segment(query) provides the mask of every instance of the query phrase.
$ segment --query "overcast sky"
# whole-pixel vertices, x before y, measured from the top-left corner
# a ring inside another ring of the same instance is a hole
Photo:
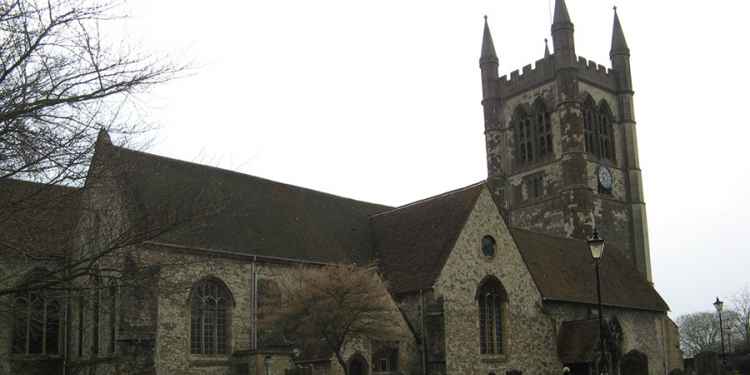
[[[366,201],[399,205],[474,183],[486,177],[480,78],[478,65],[483,15],[488,15],[503,75],[541,58],[551,22],[550,0],[443,1],[429,0],[332,1],[328,0],[219,1],[131,0],[125,6],[130,17],[124,29],[130,42],[180,62],[192,62],[191,76],[167,84],[142,100],[144,112],[159,126],[150,152],[225,168]],[[690,311],[709,310],[716,295],[727,300],[747,283],[750,258],[745,234],[750,213],[748,149],[750,132],[744,112],[750,79],[747,70],[747,20],[750,2],[739,0],[700,1],[618,1],[618,9],[631,53],[641,165],[643,170],[655,284],[671,307],[673,317]],[[613,2],[597,0],[568,0],[579,55],[608,66]]]

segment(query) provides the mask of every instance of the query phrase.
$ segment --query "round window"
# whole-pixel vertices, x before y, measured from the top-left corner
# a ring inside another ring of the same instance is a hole
[[[482,252],[484,255],[489,257],[494,256],[495,252],[496,244],[495,239],[491,236],[487,235],[483,237],[482,242]]]

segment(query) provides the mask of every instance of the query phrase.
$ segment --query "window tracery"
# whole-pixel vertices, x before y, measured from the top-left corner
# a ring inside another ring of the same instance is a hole
[[[531,107],[520,106],[516,108],[514,115],[514,131],[516,135],[516,159],[517,165],[524,165],[550,157],[553,153],[553,145],[551,115],[541,97],[537,99]]]
[[[503,353],[504,326],[503,323],[505,313],[504,308],[507,301],[507,295],[500,281],[493,277],[489,277],[479,288],[477,297],[479,308],[480,334],[480,354],[499,354]]]
[[[583,111],[585,147],[586,152],[600,158],[612,161],[615,161],[614,131],[613,126],[613,116],[610,107],[603,99],[598,106],[594,102],[594,100],[588,95],[583,104]]]
[[[220,281],[212,279],[204,279],[197,283],[193,288],[191,295],[191,354],[222,354],[227,353],[230,321],[229,316],[229,308],[231,298],[227,289]]]
[[[14,297],[13,310],[13,329],[12,354],[36,354],[59,355],[59,350],[61,327],[61,303],[55,294],[48,290],[37,289],[40,280],[37,275],[33,275],[23,286],[29,290],[17,292]]]

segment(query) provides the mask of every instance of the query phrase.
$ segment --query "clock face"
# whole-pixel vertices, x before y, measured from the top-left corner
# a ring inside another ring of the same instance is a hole
[[[611,173],[608,168],[604,167],[605,166],[600,166],[598,170],[598,180],[601,187],[607,191],[611,190],[613,182],[613,178]]]

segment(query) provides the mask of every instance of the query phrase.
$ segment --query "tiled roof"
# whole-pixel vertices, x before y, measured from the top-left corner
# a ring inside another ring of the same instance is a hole
[[[432,287],[457,239],[484,185],[484,182],[446,193],[375,215],[371,218],[375,241],[375,249],[380,269],[388,283],[391,291],[396,294],[404,293]]]
[[[597,304],[595,270],[587,242],[583,240],[555,237],[512,227],[511,232],[528,267],[543,297],[548,300]],[[622,254],[619,250],[605,244],[605,250],[600,266],[602,301],[604,305],[633,308],[656,311],[668,311],[668,307],[653,287]]]
[[[135,209],[132,214],[135,221],[143,222],[152,227],[168,227],[173,223],[183,223],[159,235],[155,240],[187,246],[320,262],[368,262],[371,256],[371,236],[368,220],[370,215],[386,210],[390,207],[349,199],[222,169],[177,160],[118,147],[111,148],[108,158],[119,166],[126,193]],[[165,218],[171,221],[165,224]]]
[[[56,185],[36,183],[10,179],[1,179],[0,184],[0,254],[16,256],[63,256],[70,248],[73,238],[72,234],[77,222],[80,197],[80,189]]]

